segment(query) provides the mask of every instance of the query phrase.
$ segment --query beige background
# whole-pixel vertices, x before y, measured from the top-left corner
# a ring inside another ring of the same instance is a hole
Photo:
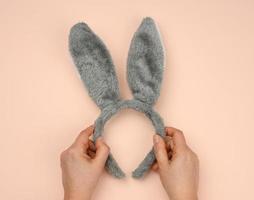
[[[254,199],[253,189],[254,181],[254,160],[253,156],[254,146],[254,55],[254,2],[250,0],[226,1],[187,1],[165,1],[132,0],[124,1],[110,0],[102,2],[94,0],[53,1],[47,0],[36,1],[32,0],[0,0],[0,7],[0,57],[0,86],[1,92],[0,103],[0,187],[1,199],[16,200],[29,200],[62,199],[61,171],[59,165],[59,155],[74,139],[80,130],[94,122],[100,111],[91,100],[78,77],[68,51],[67,40],[70,27],[80,21],[85,21],[103,39],[110,50],[115,63],[123,98],[132,98],[126,80],[126,59],[131,37],[144,16],[151,16],[156,20],[163,38],[167,56],[165,70],[165,74],[160,97],[155,108],[163,117],[167,125],[184,130],[189,144],[200,157],[201,170],[200,175],[200,199],[212,200],[221,199]],[[152,145],[153,128],[148,120],[141,114],[131,110],[124,110],[111,120],[106,127],[105,137],[119,163],[129,175]],[[151,173],[143,180],[134,180],[130,176],[124,180],[117,180],[104,173],[94,195],[94,200],[155,200],[166,200],[167,198],[156,173]]]

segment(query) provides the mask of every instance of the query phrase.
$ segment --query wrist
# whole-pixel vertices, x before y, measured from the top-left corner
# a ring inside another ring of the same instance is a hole
[[[89,198],[87,197],[64,197],[64,200],[90,200],[90,196]]]
[[[170,200],[198,200],[198,196],[196,195],[186,195],[184,196],[174,197],[170,197]]]
[[[64,200],[90,200],[91,196],[92,195],[88,193],[84,194],[75,194],[77,193],[73,194],[67,194],[69,193],[65,194],[64,195]]]

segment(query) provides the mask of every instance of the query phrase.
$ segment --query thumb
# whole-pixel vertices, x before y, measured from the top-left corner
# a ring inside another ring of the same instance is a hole
[[[107,145],[103,140],[102,137],[99,137],[96,141],[95,147],[96,145],[96,150],[95,161],[103,165],[104,165],[108,157],[110,149]]]
[[[153,138],[154,146],[154,150],[157,162],[160,169],[165,169],[167,168],[169,163],[168,156],[166,148],[166,145],[164,141],[159,135],[155,134]]]

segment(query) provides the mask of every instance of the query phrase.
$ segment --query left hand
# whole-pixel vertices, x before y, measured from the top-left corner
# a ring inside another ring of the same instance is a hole
[[[105,163],[107,159],[109,152],[109,147],[103,142],[102,138],[98,138],[95,145],[93,143],[88,137],[93,134],[94,128],[92,125],[81,132],[72,145],[67,149],[61,153],[62,180],[64,189],[64,200],[86,200],[90,199],[93,191],[103,171]]]

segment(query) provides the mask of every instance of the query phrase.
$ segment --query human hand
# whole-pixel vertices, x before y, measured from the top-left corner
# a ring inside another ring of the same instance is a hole
[[[154,135],[154,147],[157,163],[154,164],[152,168],[159,172],[160,177],[162,184],[171,200],[197,200],[198,183],[199,171],[199,163],[197,155],[187,146],[183,133],[179,130],[171,127],[165,127],[166,136],[164,141],[158,134]]]
[[[67,149],[61,153],[62,180],[64,189],[64,200],[86,200],[90,199],[93,191],[103,171],[105,163],[109,153],[109,147],[103,142],[102,138],[98,138],[95,145],[93,143],[88,137],[93,134],[94,127],[90,126],[81,132],[72,145]]]

